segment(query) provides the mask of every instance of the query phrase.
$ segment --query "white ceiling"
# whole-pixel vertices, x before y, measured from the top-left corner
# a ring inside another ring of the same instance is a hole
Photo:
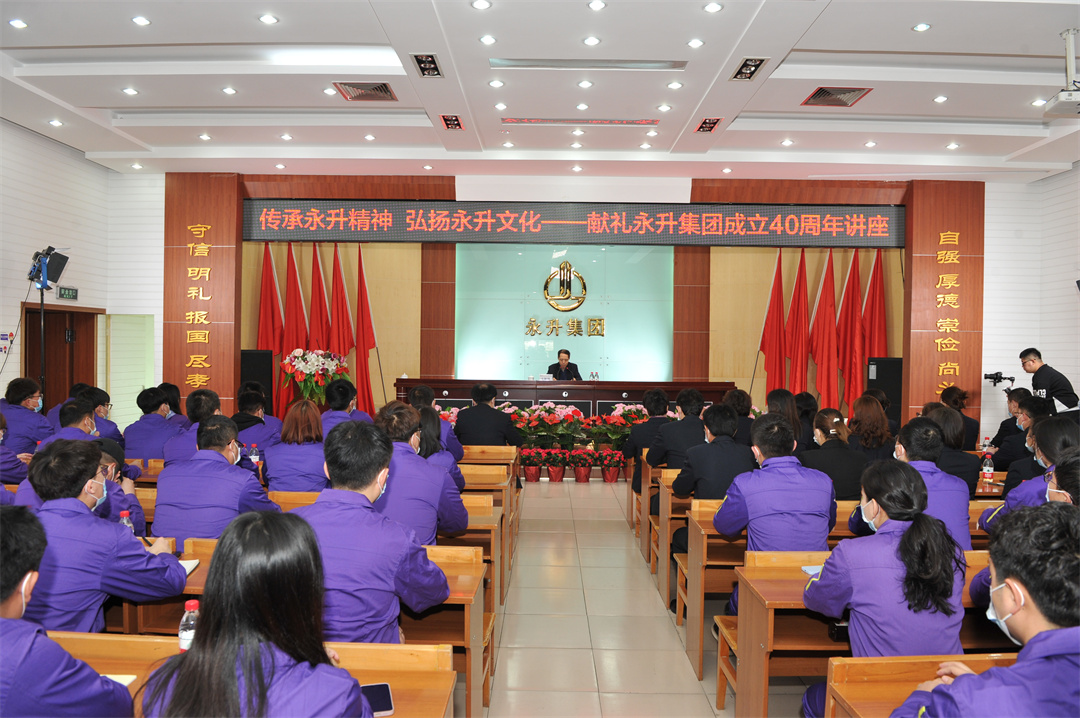
[[[1049,98],[1066,87],[1064,29],[1080,27],[1080,0],[1002,2],[990,0],[727,0],[719,12],[705,13],[703,0],[608,0],[602,11],[591,10],[587,0],[492,0],[490,9],[476,10],[470,0],[233,1],[5,2],[0,7],[0,117],[83,151],[90,160],[120,172],[214,171],[302,174],[389,174],[872,179],[929,178],[1029,182],[1066,170],[1080,158],[1080,118],[1048,119],[1031,101]],[[683,69],[492,69],[491,59],[554,61],[585,67],[597,60],[685,62]],[[334,81],[389,82],[398,101],[352,103],[323,93]],[[657,136],[646,137],[649,126],[588,126],[576,137],[573,125],[505,125],[503,118],[653,120]],[[819,86],[873,88],[851,108],[803,107],[801,103]],[[435,53],[444,77],[420,78],[410,53]],[[744,57],[769,58],[752,82],[729,80]],[[706,116],[725,118],[709,135],[694,131]],[[443,130],[442,114],[459,115],[464,131]],[[275,25],[259,21],[264,13],[279,18]],[[331,53],[315,58],[296,57],[308,51]],[[582,44],[590,34],[601,40],[595,47]],[[918,22],[932,25],[925,33],[911,30]],[[151,20],[145,27],[131,22],[138,15]]]

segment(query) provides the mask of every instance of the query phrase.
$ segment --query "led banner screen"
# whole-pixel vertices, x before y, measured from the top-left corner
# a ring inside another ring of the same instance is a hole
[[[904,247],[904,207],[887,205],[642,204],[475,202],[356,200],[245,199],[244,204],[243,240],[248,241],[525,243],[572,245],[671,245],[898,248]]]

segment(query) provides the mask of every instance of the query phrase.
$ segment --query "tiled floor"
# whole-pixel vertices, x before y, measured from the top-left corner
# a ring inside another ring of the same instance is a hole
[[[487,718],[587,716],[624,716],[707,717],[733,715],[734,697],[729,691],[725,711],[715,712],[715,643],[710,634],[705,637],[705,681],[697,681],[684,651],[685,628],[675,626],[674,617],[658,594],[656,584],[625,521],[623,507],[625,484],[606,485],[595,479],[588,484],[525,484],[519,546],[503,616],[500,653]],[[769,716],[798,718],[805,683],[798,679],[775,679],[770,687]],[[464,716],[464,690],[460,683],[455,702],[456,715]],[[722,601],[706,602],[707,616],[721,611]]]

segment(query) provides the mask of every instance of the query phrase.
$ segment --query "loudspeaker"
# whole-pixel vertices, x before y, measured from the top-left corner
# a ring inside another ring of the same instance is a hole
[[[893,421],[900,422],[901,412],[903,358],[880,357],[868,359],[868,367],[866,388],[880,389],[884,392],[892,404],[886,412],[888,418]]]
[[[268,350],[242,350],[240,364],[240,380],[241,384],[247,381],[256,381],[263,385],[268,402],[267,413],[272,412],[273,405],[274,381],[274,364],[273,353]]]

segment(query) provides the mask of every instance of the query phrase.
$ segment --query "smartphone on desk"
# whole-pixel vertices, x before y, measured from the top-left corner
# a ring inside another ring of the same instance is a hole
[[[388,683],[377,683],[379,684],[362,685],[361,689],[371,708],[375,717],[392,716],[394,713],[394,709],[391,691]]]

